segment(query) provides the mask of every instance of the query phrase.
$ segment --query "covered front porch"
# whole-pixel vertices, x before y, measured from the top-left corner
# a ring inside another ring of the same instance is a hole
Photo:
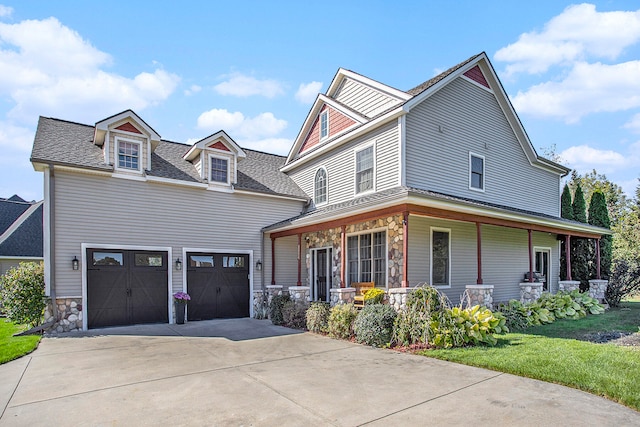
[[[269,269],[272,283],[263,290],[270,293],[290,290],[290,294],[309,301],[321,300],[336,304],[352,301],[355,291],[354,282],[374,282],[376,287],[384,288],[392,304],[401,305],[409,289],[423,283],[437,287],[456,305],[464,298],[471,298],[471,302],[488,306],[511,299],[536,299],[543,290],[554,292],[572,284],[559,281],[560,239],[589,238],[597,242],[606,231],[587,225],[539,214],[524,212],[438,195],[434,197],[417,196],[408,191],[399,195],[397,202],[385,207],[333,208],[328,216],[313,212],[265,229],[265,236],[270,244],[271,264]],[[277,274],[280,267],[289,274]]]

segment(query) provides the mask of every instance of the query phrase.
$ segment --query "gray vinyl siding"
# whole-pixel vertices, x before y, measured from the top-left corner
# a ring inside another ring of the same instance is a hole
[[[347,78],[334,98],[338,101],[357,111],[367,117],[372,117],[389,108],[400,103],[398,100],[374,89],[370,87]]]
[[[451,259],[451,288],[439,288],[455,305],[459,303],[467,285],[475,285],[477,278],[477,261],[476,228],[475,223],[469,223],[411,216],[409,220],[409,285],[413,286],[430,281],[430,231],[431,227],[450,229]],[[494,302],[502,302],[511,299],[520,299],[520,290],[519,285],[523,280],[523,274],[529,270],[528,245],[528,231],[502,227],[482,225],[482,268],[483,284],[494,286]],[[549,279],[551,290],[556,292],[559,272],[559,256],[556,236],[545,233],[533,232],[532,237],[533,246],[550,248],[551,277]]]
[[[295,183],[307,194],[312,198],[314,193],[314,182],[316,171],[323,166],[327,169],[328,191],[328,204],[340,203],[355,198],[355,151],[365,147],[373,143],[375,154],[375,191],[382,191],[399,185],[399,134],[396,121],[393,122],[367,134],[305,164],[290,174]]]
[[[182,248],[203,248],[215,250],[244,251],[253,250],[253,263],[261,259],[264,267],[270,262],[261,253],[261,228],[299,213],[302,208],[302,202],[277,198],[220,192],[201,189],[66,172],[55,170],[55,241],[56,245],[55,262],[56,291],[58,296],[78,296],[82,295],[81,280],[82,268],[76,272],[71,269],[71,261],[75,255],[81,260],[81,244],[171,247],[173,252],[170,268],[174,293],[183,289],[183,272],[175,271],[173,264],[178,256],[186,267]],[[261,273],[254,271],[254,289],[261,289]]]
[[[560,181],[559,175],[531,165],[493,94],[462,78],[458,78],[409,112],[406,119],[406,177],[408,186],[420,188],[557,216],[559,215]],[[485,157],[485,192],[480,192],[469,189],[469,151]]]

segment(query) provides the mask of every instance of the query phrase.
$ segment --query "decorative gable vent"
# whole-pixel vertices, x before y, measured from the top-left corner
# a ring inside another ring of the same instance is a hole
[[[477,83],[487,88],[487,89],[491,89],[488,83],[479,67],[480,66],[476,66],[470,69],[466,72],[465,71],[464,76]]]

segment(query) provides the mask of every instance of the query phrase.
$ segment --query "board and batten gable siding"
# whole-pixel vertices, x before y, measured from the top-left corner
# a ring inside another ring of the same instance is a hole
[[[328,191],[328,204],[334,204],[350,200],[355,197],[355,150],[374,144],[375,160],[375,184],[376,192],[399,186],[399,139],[397,122],[394,122],[386,125],[324,154],[289,173],[294,182],[307,194],[312,198],[314,194],[314,179],[318,168],[325,167],[327,171]]]
[[[462,78],[458,78],[410,111],[406,119],[406,179],[409,186],[551,215],[559,216],[560,178],[558,174],[531,165],[515,135],[492,93]],[[485,192],[469,189],[469,152],[485,157]]]
[[[253,263],[260,259],[265,267],[266,261],[261,252],[262,227],[299,214],[304,202],[279,198],[223,192],[148,182],[144,182],[56,170],[55,175],[56,182],[55,189],[56,290],[59,297],[81,295],[81,273],[84,266],[78,271],[72,271],[71,261],[75,255],[81,260],[81,243],[113,245],[172,247],[173,255],[170,267],[174,293],[183,289],[183,274],[188,261],[183,259],[183,248],[203,248],[217,250],[244,251],[253,250]],[[260,272],[254,270],[254,289],[261,289]],[[178,257],[183,261],[183,271],[176,271],[173,264]]]
[[[451,288],[439,288],[451,301],[455,305],[460,303],[460,298],[464,293],[467,285],[475,285],[477,280],[477,261],[476,228],[475,223],[441,220],[441,219],[411,216],[409,220],[409,275],[410,287],[423,283],[430,283],[431,227],[450,230],[451,258]],[[493,302],[505,302],[511,299],[520,299],[519,283],[523,282],[524,274],[529,270],[528,245],[528,230],[482,225],[482,266],[483,284],[494,286]],[[552,290],[556,290],[559,273],[559,255],[556,237],[547,233],[533,232],[532,237],[533,246],[550,248],[551,275],[549,281]]]
[[[357,111],[361,114],[367,117],[372,117],[396,105],[400,104],[400,101],[368,86],[347,78],[342,84],[338,92],[334,95],[334,99]]]

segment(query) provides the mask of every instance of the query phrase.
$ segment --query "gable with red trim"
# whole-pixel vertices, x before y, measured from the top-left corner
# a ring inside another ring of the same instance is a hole
[[[477,65],[464,73],[464,76],[481,85],[489,89],[491,89],[488,83],[479,67]]]
[[[220,141],[218,141],[213,144],[209,145],[208,148],[216,149],[229,152],[231,151],[229,148]]]
[[[301,153],[320,144],[320,116],[325,110],[329,110],[329,132],[327,138],[338,134],[352,125],[356,124],[355,120],[352,119],[330,107],[325,105],[318,114],[306,138],[299,151]]]
[[[115,128],[115,129],[132,133],[141,134],[143,133],[140,131],[133,125],[129,122],[125,122],[125,123]]]

